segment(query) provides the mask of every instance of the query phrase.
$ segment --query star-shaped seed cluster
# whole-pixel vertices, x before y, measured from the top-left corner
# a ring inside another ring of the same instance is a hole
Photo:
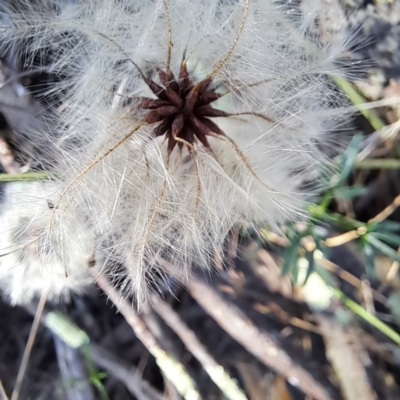
[[[150,79],[144,78],[146,83],[152,92],[156,95],[158,99],[142,98],[139,107],[150,111],[145,117],[145,122],[149,124],[160,122],[154,130],[154,137],[166,135],[168,142],[168,152],[171,153],[177,144],[181,148],[185,145],[190,152],[197,138],[206,148],[211,149],[206,136],[225,136],[223,131],[209,118],[218,117],[226,117],[230,114],[212,107],[211,103],[221,97],[211,85],[213,81],[212,77],[207,77],[195,85],[190,78],[184,61],[179,72],[179,77],[177,81],[172,72],[165,72],[158,68],[157,72],[162,86]]]

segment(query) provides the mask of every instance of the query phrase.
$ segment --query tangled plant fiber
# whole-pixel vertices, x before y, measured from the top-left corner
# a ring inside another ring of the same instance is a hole
[[[1,28],[3,52],[18,48],[28,69],[38,58],[46,61],[51,73],[59,77],[45,95],[58,101],[50,121],[56,133],[50,147],[51,159],[57,159],[53,169],[59,178],[56,191],[44,195],[50,207],[42,229],[46,231],[48,251],[59,260],[39,269],[37,273],[44,278],[65,270],[71,280],[84,273],[76,259],[104,268],[121,290],[135,293],[139,302],[146,294],[149,281],[156,284],[162,276],[157,260],[162,257],[181,266],[209,266],[214,257],[221,254],[225,237],[234,226],[252,227],[266,224],[273,228],[287,220],[304,218],[303,205],[309,194],[301,191],[302,184],[314,180],[327,162],[318,144],[330,141],[328,134],[338,123],[337,114],[331,109],[342,102],[325,75],[338,73],[334,63],[345,45],[338,40],[323,46],[311,45],[309,31],[315,19],[287,13],[281,3],[273,0],[200,0],[193,2],[182,0],[98,0],[54,1],[46,8],[35,6],[28,1],[19,0],[5,11],[7,21]],[[72,223],[80,236],[79,247],[70,239]],[[24,241],[16,234],[14,246],[25,246]],[[0,268],[12,268],[6,255]],[[93,246],[90,258],[86,249],[89,244]],[[36,250],[40,253],[41,240],[37,239]]]

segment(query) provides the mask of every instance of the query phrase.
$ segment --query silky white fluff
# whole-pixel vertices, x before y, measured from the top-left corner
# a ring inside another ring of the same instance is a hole
[[[68,298],[70,290],[79,291],[83,290],[91,281],[88,269],[94,250],[94,237],[91,232],[82,227],[79,220],[64,220],[63,229],[64,240],[54,247],[52,243],[52,235],[56,238],[58,234],[55,228],[50,236],[49,231],[51,211],[51,205],[50,200],[58,190],[57,186],[53,183],[32,183],[26,182],[7,184],[5,194],[5,201],[1,204],[0,219],[0,288],[12,303],[27,303],[44,292],[49,293],[49,299],[56,301]]]
[[[53,169],[60,177],[59,190],[51,199],[55,207],[41,222],[50,226],[51,243],[59,254],[71,237],[71,220],[96,235],[95,259],[98,267],[105,267],[122,290],[133,290],[140,301],[147,290],[147,282],[159,279],[158,258],[163,257],[183,267],[212,265],[212,258],[221,253],[226,236],[233,226],[277,226],[286,220],[303,218],[304,201],[310,193],[302,193],[301,185],[315,179],[327,162],[318,145],[330,141],[329,132],[342,121],[332,109],[343,101],[334,92],[327,75],[338,73],[334,63],[345,45],[341,40],[317,46],[307,36],[313,18],[286,13],[286,9],[274,0],[148,0],[97,0],[53,1],[51,7],[39,11],[27,1],[20,0],[17,12],[7,11],[8,21],[2,28],[3,48],[13,45],[24,52],[28,63],[39,54],[51,61],[51,72],[60,75],[60,80],[48,91],[61,99],[55,147],[60,162]],[[211,73],[219,93],[230,92],[212,105],[216,108],[233,113],[249,113],[245,115],[213,119],[235,145],[216,138],[209,139],[213,154],[199,143],[195,144],[192,158],[185,147],[181,153],[177,146],[168,160],[164,138],[152,138],[153,125],[143,124],[144,111],[137,108],[140,96],[152,96],[133,61],[145,76],[157,80],[156,68],[171,69],[177,78],[183,58],[187,61],[190,78],[196,83]],[[85,266],[79,263],[72,267],[68,257],[63,261],[67,270]],[[61,281],[70,286],[68,279]]]

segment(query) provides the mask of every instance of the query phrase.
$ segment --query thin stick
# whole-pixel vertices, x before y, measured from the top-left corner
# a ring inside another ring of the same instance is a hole
[[[316,262],[322,267],[328,271],[337,275],[342,279],[354,287],[358,289],[362,289],[362,283],[360,279],[353,275],[336,264],[327,259],[322,257],[317,259],[316,258]],[[375,299],[383,304],[387,305],[387,298],[378,291],[374,289],[371,289],[372,295]]]
[[[98,273],[93,269],[89,269],[89,272],[93,277],[98,285],[116,306],[127,322],[133,330],[136,336],[143,344],[146,348],[154,357],[159,367],[163,373],[176,388],[181,396],[188,400],[201,400],[200,395],[195,388],[195,384],[186,371],[183,365],[173,358],[160,347],[155,337],[149,330],[143,321],[128,302],[128,301],[122,298],[110,284],[107,279],[102,273]]]
[[[165,322],[179,337],[187,348],[196,358],[200,362],[204,369],[213,381],[220,389],[228,400],[246,400],[246,397],[237,384],[229,375],[220,364],[218,364],[212,356],[196,336],[194,332],[190,329],[175,311],[164,301],[153,295],[151,298],[153,308],[157,313]]]
[[[337,247],[356,239],[360,237],[360,235],[357,230],[353,230],[340,234],[336,236],[327,238],[325,241],[326,246],[331,247]]]
[[[389,205],[383,210],[374,217],[368,221],[369,223],[374,222],[380,222],[384,220],[390,216],[400,205],[400,195],[399,195],[395,197],[395,198],[390,205]]]
[[[394,279],[397,275],[399,268],[399,262],[397,261],[393,261],[387,273],[385,278],[385,282],[388,282]],[[400,255],[400,246],[397,250],[397,254],[398,252]]]
[[[180,275],[175,267],[163,259],[159,259],[159,263],[166,271],[174,276],[182,284],[186,286],[189,293],[224,330],[234,339],[239,343],[251,354],[267,366],[281,374],[287,379],[295,383],[304,393],[309,395],[316,400],[333,400],[322,385],[318,382],[303,368],[295,363],[268,332],[260,331],[243,313],[238,307],[225,301],[214,289],[193,276],[187,280]]]
[[[147,381],[143,380],[137,368],[129,365],[119,359],[112,353],[100,346],[95,344],[90,344],[90,352],[91,358],[94,364],[99,367],[106,370],[108,374],[125,384],[126,388],[139,400],[165,400],[165,397],[156,391]]]
[[[29,360],[30,356],[40,323],[42,314],[47,300],[48,292],[47,290],[43,291],[38,304],[37,308],[27,342],[24,352],[20,367],[18,373],[14,389],[10,400],[18,400],[20,393],[23,381],[25,375]]]

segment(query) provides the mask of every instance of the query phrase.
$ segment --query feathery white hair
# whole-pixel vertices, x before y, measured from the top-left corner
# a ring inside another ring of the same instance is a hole
[[[91,281],[87,268],[93,256],[94,240],[93,234],[80,224],[80,220],[64,220],[63,229],[64,240],[59,243],[56,252],[51,242],[49,231],[51,212],[51,205],[48,200],[57,193],[59,189],[53,182],[44,182],[30,183],[11,183],[6,186],[5,199],[1,206],[0,218],[0,288],[12,303],[27,303],[44,292],[48,292],[51,300],[55,301],[68,298],[70,290],[78,291],[83,290]],[[68,265],[68,276],[66,276],[65,265]],[[53,236],[58,234],[54,228]]]
[[[286,14],[282,4],[273,0],[95,0],[55,1],[45,10],[39,10],[28,1],[18,0],[18,12],[8,11],[8,24],[2,27],[3,48],[22,42],[21,48],[28,63],[41,54],[51,61],[51,71],[61,77],[51,90],[61,101],[55,150],[59,152],[60,162],[53,167],[60,177],[51,215],[41,220],[47,227],[57,254],[62,254],[66,242],[87,254],[87,245],[70,242],[72,220],[96,236],[95,257],[98,266],[104,266],[123,289],[133,290],[140,300],[147,289],[146,282],[157,279],[159,256],[183,266],[198,265],[207,266],[214,255],[221,253],[224,240],[233,226],[257,226],[264,223],[274,228],[287,219],[302,219],[305,196],[300,189],[303,183],[315,179],[326,160],[319,148],[337,122],[336,114],[327,110],[341,101],[325,75],[337,73],[334,63],[344,44],[339,40],[323,46],[314,45],[307,34],[312,18]],[[162,86],[156,70],[171,71],[177,79],[184,63],[194,84],[208,77],[213,78],[210,87],[224,95],[211,106],[231,115],[211,119],[225,134],[208,137],[209,149],[197,139],[189,146],[182,142],[169,154],[166,139],[153,135],[156,124],[145,124],[146,112],[140,106],[140,97],[156,98],[144,80],[152,80]],[[62,261],[67,271],[84,266],[68,254]]]

